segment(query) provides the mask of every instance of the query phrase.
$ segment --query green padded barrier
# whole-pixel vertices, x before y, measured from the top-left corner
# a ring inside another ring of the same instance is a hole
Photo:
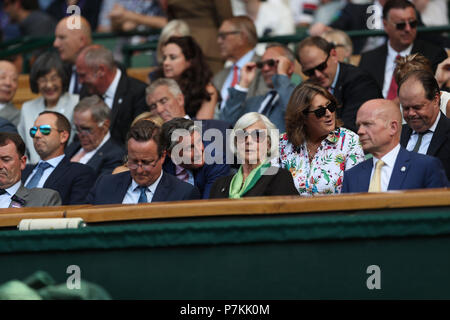
[[[450,207],[358,212],[347,214],[337,213],[218,217],[152,220],[106,225],[91,225],[83,229],[21,232],[13,230],[0,232],[0,284],[15,279],[22,279],[38,270],[47,271],[59,283],[64,283],[69,276],[66,272],[69,265],[79,266],[82,280],[98,284],[115,299],[403,299],[431,299],[450,298],[450,273]],[[381,289],[368,290],[367,281],[370,275],[366,269],[373,264],[380,267]]]

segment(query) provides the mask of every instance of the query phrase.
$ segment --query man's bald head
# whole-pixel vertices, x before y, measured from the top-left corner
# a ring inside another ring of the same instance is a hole
[[[15,94],[18,87],[18,73],[15,65],[8,61],[4,60],[0,60],[0,103],[6,103],[10,102],[13,98]]]
[[[80,16],[78,17],[80,22],[79,27],[74,24],[74,17],[70,16],[71,17],[66,17],[60,20],[55,30],[55,40],[53,45],[58,51],[62,60],[69,63],[74,64],[77,56],[82,49],[92,43],[91,27],[88,21],[84,17]]]
[[[358,133],[363,148],[366,153],[372,153],[376,158],[380,158],[390,151],[399,144],[401,131],[402,116],[398,106],[393,101],[382,99],[374,99],[366,102],[359,108],[357,115],[356,124],[358,128]]]

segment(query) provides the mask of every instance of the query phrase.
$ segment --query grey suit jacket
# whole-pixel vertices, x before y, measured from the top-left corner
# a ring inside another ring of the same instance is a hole
[[[8,102],[5,106],[5,107],[0,110],[0,117],[6,119],[12,123],[17,127],[18,124],[20,119],[20,110],[15,107],[11,102]]]
[[[54,206],[58,206],[62,205],[62,201],[58,192],[50,189],[43,188],[39,188],[27,189],[21,184],[15,195],[18,199],[16,202],[19,206],[26,207],[33,207]],[[14,207],[14,198],[10,206],[10,207]]]

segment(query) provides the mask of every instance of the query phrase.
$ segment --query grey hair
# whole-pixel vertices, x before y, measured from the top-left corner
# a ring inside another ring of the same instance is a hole
[[[146,89],[146,95],[151,95],[158,87],[163,86],[167,86],[172,95],[177,96],[180,94],[183,94],[178,84],[174,79],[164,78],[160,78],[150,84]]]
[[[90,68],[96,68],[98,65],[103,64],[110,70],[113,70],[116,66],[113,55],[112,51],[100,45],[91,45],[86,51],[84,58],[86,65]]]
[[[108,119],[110,119],[111,110],[106,104],[100,97],[96,95],[92,95],[81,99],[74,109],[74,113],[77,112],[83,112],[89,110],[95,122],[99,123]]]
[[[283,51],[284,56],[292,62],[295,62],[296,58],[295,59],[295,55],[292,50],[291,50],[286,46],[280,43],[274,42],[270,43],[269,42],[266,46],[266,50],[270,48],[281,48]]]

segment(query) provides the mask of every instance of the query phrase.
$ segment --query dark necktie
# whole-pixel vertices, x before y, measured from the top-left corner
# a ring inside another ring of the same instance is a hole
[[[277,99],[278,94],[276,90],[272,90],[267,94],[271,95],[271,96],[269,100],[261,112],[261,114],[263,114],[267,116],[268,114],[271,110],[273,105]]]
[[[34,188],[37,186],[45,170],[51,167],[51,165],[46,162],[40,162],[34,175],[25,187],[29,189]]]
[[[416,144],[413,149],[412,151],[417,153],[420,148],[422,142],[423,136],[429,132],[431,131],[427,130],[425,132],[419,133],[418,134],[418,138]]]
[[[5,189],[0,189],[0,195],[4,195],[3,194],[7,193]]]
[[[148,201],[146,193],[146,190],[149,188],[144,186],[138,186],[140,187],[136,188],[140,190],[140,195],[138,201],[138,203],[147,203]]]
[[[79,91],[79,89],[78,76],[76,71],[73,71],[75,79],[75,85],[74,83],[73,93],[75,94],[79,94],[80,89]]]

